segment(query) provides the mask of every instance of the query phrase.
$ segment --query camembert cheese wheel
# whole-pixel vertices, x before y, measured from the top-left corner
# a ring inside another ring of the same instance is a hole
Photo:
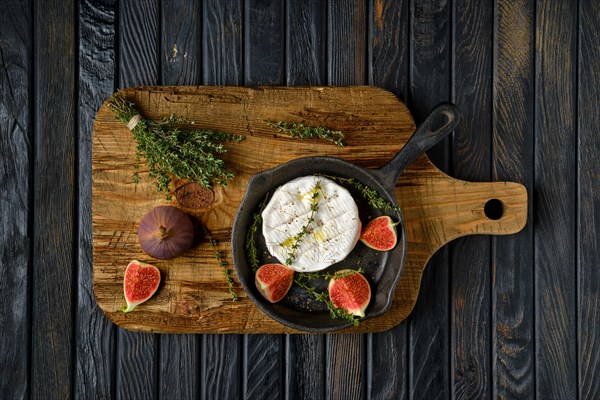
[[[329,179],[319,176],[304,176],[288,182],[277,189],[262,212],[262,230],[269,252],[283,264],[299,272],[319,271],[344,259],[352,250],[360,237],[361,223],[357,205],[348,190]]]

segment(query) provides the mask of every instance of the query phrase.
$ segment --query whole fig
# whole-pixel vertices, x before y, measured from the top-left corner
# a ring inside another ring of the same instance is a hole
[[[142,249],[149,255],[154,258],[164,260],[176,257],[188,250],[192,246],[194,235],[194,226],[189,216],[181,210],[171,206],[158,206],[153,209],[144,216],[140,222],[138,230],[138,236]]]

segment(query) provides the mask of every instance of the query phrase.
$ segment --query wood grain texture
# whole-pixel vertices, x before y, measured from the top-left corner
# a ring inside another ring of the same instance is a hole
[[[366,355],[367,347],[365,341],[366,335],[356,334],[346,334],[342,335],[330,335],[326,337],[326,359],[325,366],[327,373],[326,399],[358,399],[366,397]]]
[[[200,3],[181,0],[160,1],[160,16],[161,38],[160,63],[161,79],[163,84],[169,84],[192,85],[200,83],[201,73],[201,46],[199,33],[202,28],[202,20],[200,16]],[[159,340],[159,349],[158,382],[159,388],[158,397],[165,399],[190,399],[199,398],[201,382],[197,379],[201,375],[200,350],[200,338],[195,335],[160,335]]]
[[[408,90],[409,72],[408,60],[409,56],[409,1],[379,1],[369,2],[369,36],[368,83],[375,85],[385,87],[397,94],[401,98],[406,98]],[[408,331],[407,324],[403,323],[385,332],[377,334],[371,334],[367,337],[366,384],[366,393],[368,398],[394,398],[398,399],[407,398],[408,394],[408,371],[405,367],[408,363]]]
[[[76,180],[75,171],[77,138],[75,85],[76,69],[75,36],[76,7],[74,1],[35,1],[34,22],[37,27],[35,50],[35,80],[37,84],[35,98],[34,180],[33,247],[33,271],[31,320],[32,326],[31,381],[31,396],[35,398],[72,398],[74,314],[73,310],[75,283],[77,270],[75,234],[76,220]]]
[[[368,14],[366,0],[328,0],[328,23],[327,30],[328,34],[327,55],[327,85],[348,85],[365,84],[367,77],[367,18]]]
[[[328,35],[329,42],[328,49],[328,85],[366,84],[367,49],[369,45],[367,33],[367,9],[365,0],[349,1],[329,0],[328,5],[329,26]],[[366,392],[366,376],[365,372],[367,368],[366,356],[367,352],[364,336],[356,335],[337,335],[329,338],[326,342],[326,368],[337,373],[329,374],[326,383],[326,392],[327,398],[349,399],[362,397]],[[336,369],[336,365],[350,365],[348,369]]]
[[[207,210],[188,210],[211,230],[231,265],[228,240],[232,222],[250,175],[297,157],[315,154],[330,154],[366,167],[382,166],[398,150],[415,129],[406,107],[391,93],[373,87],[300,88],[171,87],[149,87],[127,91],[145,116],[154,117],[176,113],[204,123],[208,128],[246,135],[246,139],[238,145],[231,145],[224,159],[237,177],[229,186],[216,190],[217,201]],[[225,283],[218,268],[197,268],[197,266],[214,266],[215,261],[209,245],[204,241],[191,252],[173,260],[155,263],[169,275],[165,285],[145,311],[126,314],[117,311],[122,305],[122,278],[125,267],[131,258],[146,259],[137,242],[136,223],[151,206],[165,203],[164,196],[156,192],[152,182],[146,179],[136,186],[131,183],[130,171],[134,154],[131,136],[124,125],[115,120],[111,111],[105,106],[98,112],[94,129],[93,160],[94,290],[98,303],[114,322],[130,329],[169,332],[291,332],[258,311],[239,289],[237,294],[243,301],[231,303],[224,287]],[[369,319],[353,331],[381,331],[396,325],[413,309],[424,265],[431,255],[446,243],[461,236],[473,234],[506,234],[520,230],[525,222],[527,194],[521,185],[508,183],[471,183],[450,178],[432,166],[425,156],[409,166],[400,179],[395,193],[404,212],[409,246],[406,279],[400,282],[391,311],[383,318]],[[319,121],[323,116],[323,110],[327,111],[327,121],[347,133],[347,147],[339,148],[323,142],[293,140],[273,133],[263,121],[280,115],[301,116],[306,121]],[[504,202],[506,213],[499,221],[487,219],[483,210],[485,202],[495,197]],[[264,156],[265,148],[269,150],[269,159]]]
[[[244,84],[252,86],[261,85],[280,85],[284,83],[285,59],[284,0],[249,0],[244,2],[245,7],[244,12]]]
[[[455,133],[453,144],[453,170],[456,177],[469,180],[488,181],[491,177],[491,105],[492,97],[491,88],[493,28],[493,1],[459,0],[454,3],[454,32],[453,99],[462,113],[462,123]],[[452,332],[452,367],[451,376],[453,380],[452,397],[458,399],[489,398],[492,394],[490,349],[491,351],[491,240],[486,237],[470,237],[454,242],[450,248],[451,260]]]
[[[5,1],[0,4],[0,187],[10,189],[3,190],[0,199],[0,219],[3,228],[0,241],[0,332],[0,398],[24,398],[28,396],[29,345],[29,297],[31,233],[30,226],[32,195],[30,177],[33,171],[30,163],[32,158],[31,100],[32,86],[32,55],[33,42],[31,22],[33,11],[30,5],[17,1]]]
[[[244,14],[244,85],[281,85],[285,83],[285,9],[283,0],[248,0],[244,2],[245,7]],[[286,352],[283,335],[244,335],[244,398],[278,399],[285,390],[285,360]]]
[[[133,2],[119,2],[119,14],[118,41],[119,45],[118,62],[118,87],[124,87],[145,84],[159,84],[161,65],[159,61],[160,47],[160,38],[159,0],[144,0]],[[121,329],[118,333],[117,344],[117,356],[115,368],[116,382],[115,397],[120,399],[139,398],[157,398],[159,393],[160,338],[154,335],[125,331]],[[123,303],[122,287],[118,292],[113,294],[115,302]],[[96,252],[93,259],[96,266]],[[93,147],[93,157],[96,150]],[[92,206],[96,207],[93,199]]]
[[[597,2],[584,1],[580,3],[579,17],[578,104],[578,185],[578,275],[578,352],[579,390],[578,394],[581,399],[600,398],[600,321],[600,272],[597,268],[600,264],[600,193],[598,186],[600,165],[598,157],[600,153],[600,143],[599,136],[600,118],[593,106],[594,102],[588,99],[600,99],[600,53],[598,47],[600,40],[600,30],[597,22],[600,18],[600,8]]]
[[[321,0],[311,0],[307,1],[286,1],[286,84],[303,86],[324,84],[326,80],[327,65],[326,54],[327,34],[325,30],[327,17],[327,3]]]
[[[449,369],[446,364],[450,360],[449,337],[450,306],[449,281],[450,266],[449,259],[449,247],[445,246],[434,254],[428,263],[423,275],[421,288],[414,312],[409,320],[409,360],[408,364],[409,376],[410,398],[444,399],[449,397],[451,386]],[[439,103],[450,99],[451,76],[450,65],[451,37],[450,33],[451,17],[451,5],[449,1],[441,0],[412,2],[411,15],[411,49],[410,90],[408,94],[408,102],[414,114],[417,125],[426,118],[428,112]],[[437,167],[447,172],[449,168],[449,147],[452,137],[448,137],[428,152],[428,156]]]
[[[536,46],[538,53],[536,60],[535,176],[536,188],[535,206],[537,218],[534,237],[535,245],[535,272],[536,396],[540,398],[573,398],[577,397],[576,324],[576,232],[577,182],[573,177],[577,175],[576,142],[576,105],[577,8],[574,2],[536,2],[536,9],[538,24],[536,28]]]
[[[202,75],[202,56],[201,33],[202,28],[201,7],[202,2],[194,2],[179,0],[165,0],[160,2],[161,30],[161,80],[163,85],[181,85],[200,84]]]
[[[214,0],[203,1],[203,32],[202,36],[203,60],[203,84],[238,85],[242,83],[243,77],[243,12],[241,0],[226,1]]]
[[[200,399],[231,399],[242,398],[244,383],[243,370],[242,366],[243,362],[243,355],[241,335],[226,335],[211,334],[211,335],[201,335],[202,346],[201,359],[202,366],[201,371]]]
[[[326,81],[327,62],[326,55],[327,33],[325,29],[327,17],[327,3],[321,0],[311,0],[302,2],[286,1],[286,83],[290,85],[321,85]],[[325,359],[325,339],[323,335],[301,335],[286,335],[285,340],[284,368],[285,386],[284,396],[289,399],[324,399],[327,384],[326,380]]]
[[[493,154],[493,180],[507,180],[521,182],[532,192],[534,187],[533,165],[534,119],[534,4],[530,1],[511,1],[497,0],[496,45],[494,53]],[[493,239],[493,289],[492,296],[493,320],[492,331],[494,342],[492,362],[493,374],[493,398],[534,398],[534,359],[533,301],[534,296],[533,275],[533,219],[530,218],[524,230],[513,236]],[[531,212],[532,201],[529,206]]]
[[[76,339],[76,368],[74,390],[74,398],[101,399],[111,398],[115,385],[114,375],[116,327],[105,316],[95,301],[92,284],[93,249],[92,242],[92,181],[91,176],[92,128],[95,114],[102,103],[114,90],[115,78],[115,18],[117,5],[115,0],[107,0],[101,1],[89,0],[81,2],[79,10],[79,128],[80,136],[78,154],[79,211],[78,215],[79,249],[78,259],[79,265],[77,300]]]
[[[243,42],[243,11],[240,1],[205,1],[203,11],[203,49],[204,71],[203,85],[224,85],[242,82],[243,56],[242,46]],[[201,398],[205,399],[230,398],[241,398],[244,386],[243,365],[244,361],[243,352],[243,335],[222,335],[214,334],[202,336]]]

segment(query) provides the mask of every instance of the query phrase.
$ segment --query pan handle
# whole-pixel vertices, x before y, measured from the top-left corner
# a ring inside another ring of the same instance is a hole
[[[377,171],[380,180],[385,187],[391,190],[395,187],[398,177],[409,164],[444,138],[455,129],[459,122],[460,113],[458,109],[454,104],[448,103],[441,103],[430,113],[426,119],[393,159]]]

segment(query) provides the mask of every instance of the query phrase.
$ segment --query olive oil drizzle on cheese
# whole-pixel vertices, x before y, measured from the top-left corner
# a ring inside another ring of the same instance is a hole
[[[322,195],[325,199],[325,195],[322,189],[321,181],[317,181],[314,187],[305,195],[300,195],[299,197],[301,201],[305,196],[310,195],[311,202],[310,207],[310,213],[306,223],[305,223],[297,234],[288,238],[281,243],[280,246],[289,249],[285,262],[286,265],[291,265],[298,256],[298,249],[305,237],[309,232],[310,227],[315,220],[315,214],[317,213],[319,204],[319,195]]]

